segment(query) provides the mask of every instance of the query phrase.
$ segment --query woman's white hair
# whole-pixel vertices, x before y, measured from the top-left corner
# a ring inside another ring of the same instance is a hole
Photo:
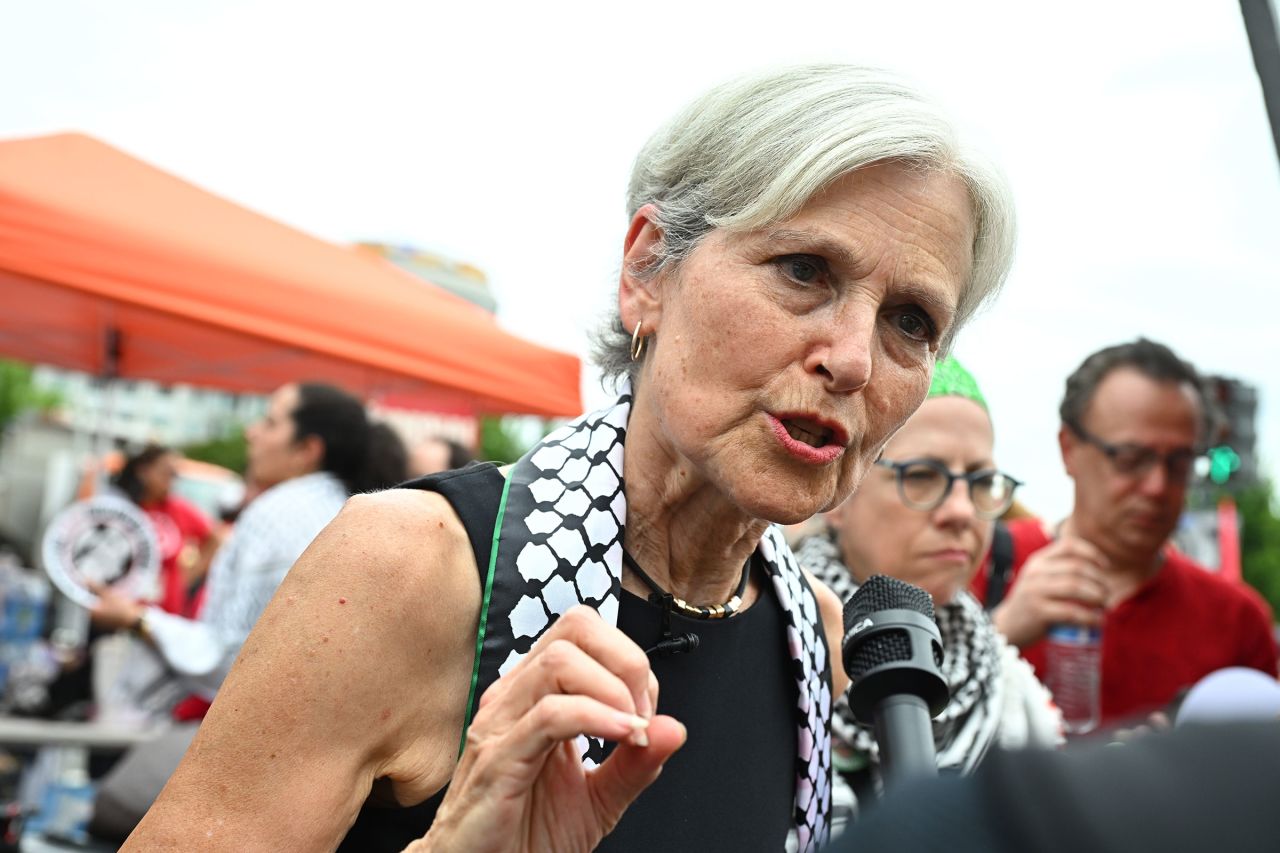
[[[1001,287],[1012,261],[1015,227],[1011,193],[1002,175],[989,161],[963,143],[956,128],[939,106],[906,81],[884,70],[862,66],[817,63],[743,78],[721,85],[693,102],[648,140],[635,161],[628,190],[627,211],[629,219],[645,204],[654,203],[662,239],[651,261],[632,273],[648,277],[679,265],[714,228],[749,231],[783,221],[798,213],[808,200],[842,176],[875,163],[894,161],[955,175],[968,186],[975,222],[972,274],[961,295],[955,320],[941,344],[946,353],[960,327]],[[630,360],[630,331],[623,328],[615,306],[594,337],[594,359],[607,379],[636,374],[640,365]]]

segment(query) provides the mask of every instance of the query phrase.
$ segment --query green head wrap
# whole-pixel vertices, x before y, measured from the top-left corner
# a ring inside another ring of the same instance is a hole
[[[984,409],[988,410],[987,404],[973,376],[953,357],[949,356],[936,364],[927,398],[943,396],[956,396],[972,400]]]

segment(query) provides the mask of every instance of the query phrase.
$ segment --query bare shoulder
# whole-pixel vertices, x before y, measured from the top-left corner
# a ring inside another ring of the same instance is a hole
[[[478,611],[480,590],[477,571],[467,532],[447,501],[436,493],[414,490],[392,490],[351,497],[336,518],[323,530],[289,572],[258,626],[266,630],[301,606],[307,620],[348,633],[358,627],[363,645],[375,639],[390,644],[387,654],[415,652],[421,646],[439,647],[436,634],[453,634]],[[252,642],[261,631],[256,629],[244,651],[248,654]]]
[[[480,596],[478,573],[465,529],[446,501],[435,494],[395,490],[353,498],[296,562],[250,634],[183,762],[135,834],[143,849],[190,849],[194,840],[221,832],[228,844],[203,845],[208,849],[331,849],[340,841],[377,779],[387,780],[395,797],[406,804],[419,802],[446,784],[455,764],[469,687]]]
[[[837,633],[843,634],[843,604],[837,594],[824,583],[806,569],[802,569],[806,579],[813,590],[823,621],[825,629],[829,634],[833,626]]]
[[[339,581],[360,585],[374,585],[385,591],[439,590],[439,584],[451,585],[475,579],[475,572],[459,571],[459,563],[475,565],[466,530],[447,500],[434,492],[406,489],[395,489],[351,497],[333,522],[322,531],[289,575],[289,579]]]
[[[848,679],[843,668],[841,649],[844,629],[843,618],[843,604],[838,595],[806,569],[801,569],[813,590],[821,616],[831,656],[834,694],[841,694],[848,687]]]

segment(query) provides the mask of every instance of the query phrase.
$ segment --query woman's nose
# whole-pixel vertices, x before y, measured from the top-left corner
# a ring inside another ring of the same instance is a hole
[[[808,360],[810,369],[823,377],[830,390],[835,393],[847,393],[859,390],[868,384],[872,371],[875,324],[874,311],[847,311],[822,331],[824,338],[811,354]]]
[[[935,520],[941,525],[954,524],[970,524],[977,516],[976,508],[973,503],[969,483],[961,479],[952,481],[950,489],[940,505],[934,509]]]

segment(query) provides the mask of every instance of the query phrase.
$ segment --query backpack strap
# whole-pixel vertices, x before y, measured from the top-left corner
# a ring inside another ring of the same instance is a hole
[[[991,557],[984,606],[989,613],[1002,601],[1012,579],[1014,550],[1012,536],[1005,523],[997,521],[995,525],[991,551]]]

